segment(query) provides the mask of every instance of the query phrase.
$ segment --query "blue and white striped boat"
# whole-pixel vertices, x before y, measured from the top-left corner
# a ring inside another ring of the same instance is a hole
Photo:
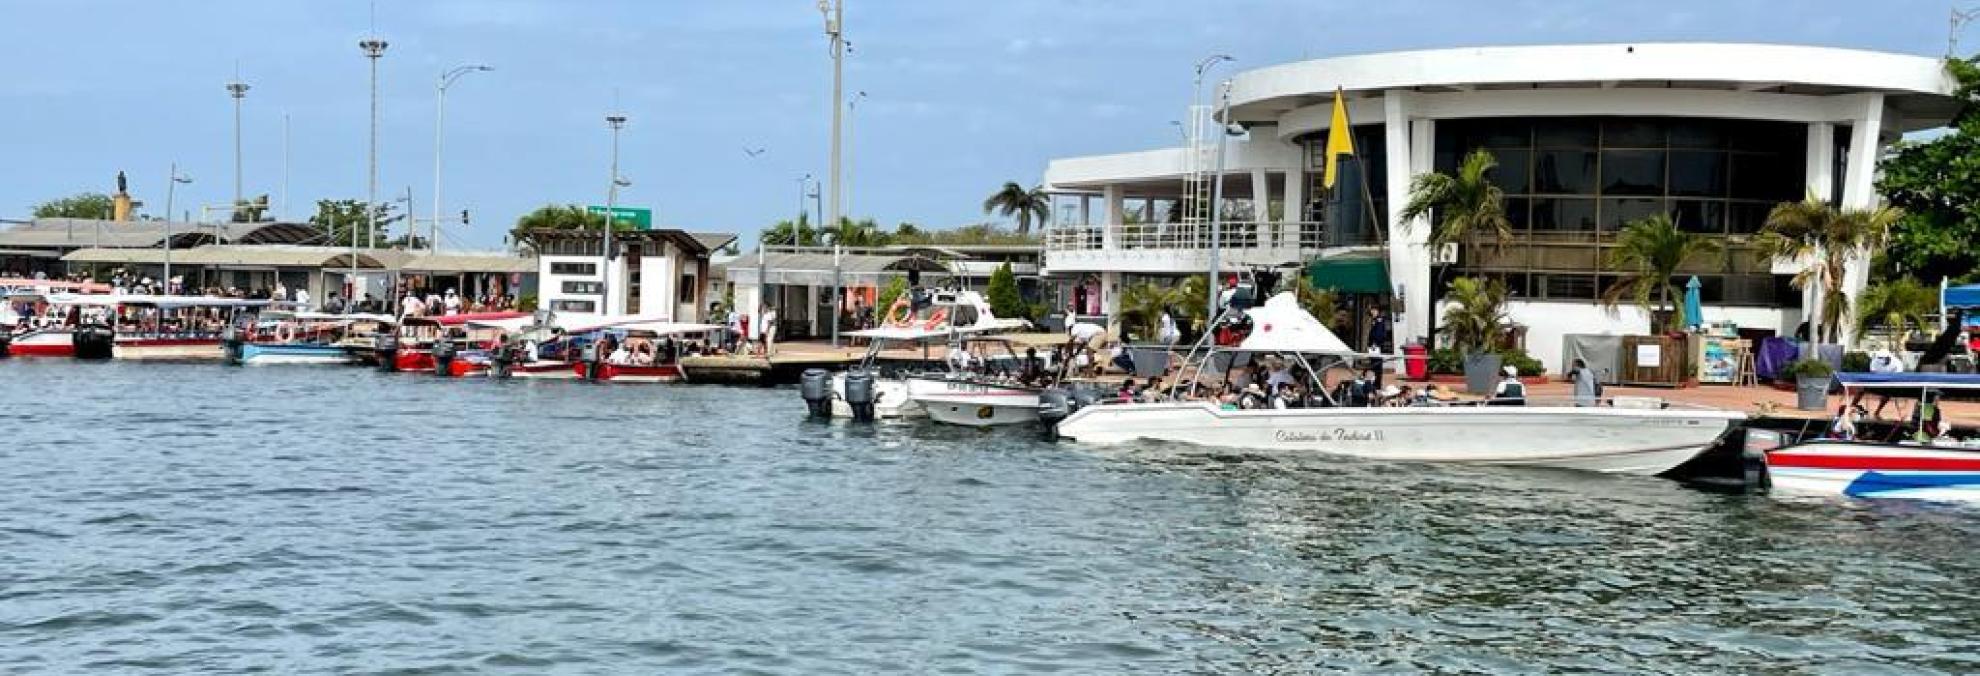
[[[274,364],[343,364],[354,363],[353,355],[344,346],[322,343],[294,342],[290,343],[248,343],[241,346],[241,363],[245,365]]]

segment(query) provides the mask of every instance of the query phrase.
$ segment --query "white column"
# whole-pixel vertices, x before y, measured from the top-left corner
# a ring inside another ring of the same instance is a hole
[[[1269,215],[1270,187],[1268,172],[1262,168],[1255,168],[1249,173],[1252,185],[1251,194],[1254,227],[1261,241],[1259,246],[1272,246],[1274,242],[1273,234],[1276,230],[1269,224],[1273,222]]]
[[[1080,225],[1091,225],[1093,221],[1091,217],[1091,199],[1089,195],[1082,194],[1079,198],[1079,209]]]
[[[1287,230],[1288,236],[1294,238],[1292,244],[1296,245],[1300,229],[1299,224],[1304,220],[1306,176],[1302,168],[1296,167],[1286,173],[1286,180],[1282,200],[1284,204],[1283,222],[1289,224]],[[1305,160],[1303,155],[1299,160],[1302,167]]]
[[[1106,271],[1101,273],[1101,312],[1108,317],[1108,327],[1116,336],[1120,335],[1120,296],[1121,276],[1119,272]]]
[[[1859,95],[1861,103],[1860,116],[1852,120],[1850,147],[1845,172],[1841,206],[1845,209],[1866,209],[1875,207],[1878,201],[1874,188],[1876,162],[1881,154],[1881,138],[1885,96],[1880,92]],[[1859,251],[1846,262],[1843,289],[1850,302],[1851,311],[1844,314],[1839,334],[1844,345],[1852,345],[1855,339],[1854,305],[1867,284],[1871,252]]]
[[[1419,159],[1427,160],[1432,141],[1428,120],[1413,126],[1408,115],[1409,102],[1407,93],[1389,90],[1384,97],[1384,123],[1388,218],[1389,262],[1392,293],[1403,299],[1403,310],[1396,335],[1398,344],[1427,335],[1430,329],[1430,318],[1435,309],[1430,306],[1428,232],[1427,222],[1405,222],[1401,217],[1402,208],[1407,202],[1410,179],[1418,169]],[[1420,144],[1422,153],[1412,152]]]
[[[1834,140],[1835,124],[1830,122],[1809,123],[1806,150],[1806,195],[1825,202],[1832,202],[1840,199],[1834,192],[1835,145]],[[1801,290],[1803,314],[1804,319],[1809,321],[1811,329],[1817,325],[1822,303],[1822,295],[1819,285],[1811,285]],[[1792,273],[1804,266],[1814,264],[1811,258],[1774,271]]]
[[[1124,190],[1121,185],[1110,184],[1103,187],[1103,198],[1105,205],[1105,215],[1106,219],[1102,227],[1102,248],[1110,250],[1117,248],[1116,235],[1120,226],[1124,220]]]

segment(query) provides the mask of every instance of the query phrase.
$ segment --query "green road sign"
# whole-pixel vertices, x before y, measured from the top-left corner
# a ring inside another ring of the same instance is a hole
[[[617,206],[612,209],[614,224],[630,224],[634,229],[643,230],[653,230],[653,211],[649,208]],[[587,212],[601,214],[606,213],[607,209],[603,206],[593,205],[587,207]]]

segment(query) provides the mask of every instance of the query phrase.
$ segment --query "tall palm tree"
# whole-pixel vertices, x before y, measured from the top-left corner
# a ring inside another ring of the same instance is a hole
[[[1428,242],[1433,249],[1455,244],[1461,246],[1471,245],[1480,237],[1489,238],[1496,246],[1513,238],[1512,225],[1506,215],[1504,191],[1491,181],[1489,174],[1496,166],[1496,158],[1484,149],[1478,149],[1465,156],[1454,174],[1435,172],[1419,175],[1412,181],[1409,198],[1400,215],[1406,224],[1425,216],[1433,217]]]
[[[1301,308],[1331,329],[1339,309],[1340,295],[1336,289],[1315,286],[1307,275],[1301,274],[1294,278],[1292,289]]]
[[[1613,310],[1623,299],[1629,299],[1648,313],[1667,307],[1673,310],[1669,325],[1652,329],[1670,330],[1688,323],[1678,299],[1683,295],[1674,281],[1679,269],[1694,258],[1721,251],[1720,243],[1705,237],[1680,230],[1668,214],[1657,214],[1628,224],[1617,236],[1616,246],[1609,252],[1608,269],[1624,273],[1623,278],[1604,292],[1601,299],[1604,306]]]
[[[1135,341],[1154,342],[1159,324],[1159,318],[1165,312],[1179,312],[1189,302],[1186,291],[1181,284],[1166,285],[1151,281],[1127,286],[1121,297],[1121,318],[1125,329]],[[1171,315],[1180,323],[1184,319]]]
[[[1034,218],[1042,224],[1050,213],[1050,198],[1039,185],[1028,190],[1015,182],[1007,182],[983,202],[983,210],[985,214],[995,213],[1005,218],[1015,218],[1018,235],[1028,235]]]
[[[1778,204],[1770,212],[1756,243],[1763,254],[1777,261],[1803,260],[1810,263],[1791,280],[1795,288],[1816,288],[1820,295],[1820,312],[1814,324],[1820,329],[1809,333],[1817,341],[1836,339],[1851,311],[1845,281],[1847,266],[1852,260],[1868,260],[1872,251],[1884,245],[1893,224],[1903,216],[1900,210],[1889,207],[1839,209],[1811,195],[1804,201]]]
[[[857,247],[867,247],[882,246],[889,243],[889,238],[886,233],[880,231],[876,223],[870,219],[855,221],[848,217],[841,217],[839,223],[834,227],[825,230],[821,235],[823,242],[838,246]]]
[[[1913,331],[1927,329],[1931,324],[1929,317],[1939,310],[1939,301],[1937,291],[1907,277],[1899,278],[1870,286],[1860,296],[1857,317],[1857,327],[1859,334],[1876,325],[1883,325],[1892,331],[1895,342],[1891,349],[1901,350]]]

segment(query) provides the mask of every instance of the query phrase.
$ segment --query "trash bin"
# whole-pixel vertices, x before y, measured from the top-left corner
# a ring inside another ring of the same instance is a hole
[[[1406,374],[1408,379],[1419,381],[1428,380],[1428,348],[1422,344],[1411,343],[1403,347]]]

